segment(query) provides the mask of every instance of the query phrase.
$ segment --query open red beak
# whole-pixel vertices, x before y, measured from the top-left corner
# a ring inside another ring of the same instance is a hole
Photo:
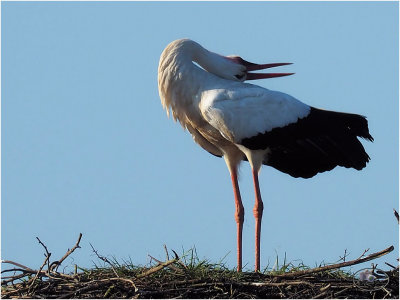
[[[246,80],[251,80],[262,79],[279,77],[286,76],[294,74],[295,73],[250,73],[248,72],[247,75]],[[289,65],[292,63],[281,63],[261,64],[256,64],[248,62],[246,62],[247,64],[245,65],[248,71],[250,71],[261,70],[269,68],[277,67],[280,66]]]
[[[269,68],[293,64],[291,63],[279,63],[261,64],[257,64],[249,62],[239,57],[235,57],[234,60],[239,63],[245,66],[248,72],[249,71],[261,70]],[[271,78],[286,76],[294,74],[295,73],[251,73],[247,72],[246,80],[253,80]]]

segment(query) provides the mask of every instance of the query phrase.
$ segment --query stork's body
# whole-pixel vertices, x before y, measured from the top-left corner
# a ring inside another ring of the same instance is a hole
[[[294,177],[310,178],[320,172],[331,170],[337,165],[361,170],[370,159],[356,136],[371,140],[366,119],[358,115],[320,110],[309,106],[289,95],[242,82],[246,80],[277,77],[291,74],[285,73],[261,74],[248,72],[286,64],[255,65],[237,57],[225,57],[208,51],[195,42],[187,39],[171,42],[161,55],[158,73],[158,84],[161,101],[169,116],[171,110],[173,118],[191,133],[196,143],[213,155],[224,157],[230,172],[235,196],[238,248],[238,270],[242,269],[242,229],[244,217],[244,210],[241,199],[237,177],[238,166],[242,160],[248,160],[252,169],[256,199],[253,211],[256,221],[256,272],[260,267],[260,235],[263,207],[258,180],[258,173],[262,164],[269,165]]]

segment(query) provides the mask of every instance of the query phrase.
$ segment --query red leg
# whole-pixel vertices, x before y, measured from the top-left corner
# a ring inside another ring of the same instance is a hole
[[[235,213],[235,218],[237,225],[237,264],[238,264],[237,268],[238,272],[242,270],[242,233],[244,218],[244,208],[242,204],[240,192],[238,184],[237,174],[237,170],[233,170],[231,174],[231,177],[233,186],[235,201],[236,210]]]
[[[260,270],[260,240],[261,228],[261,224],[263,209],[263,204],[260,191],[258,177],[258,171],[252,169],[254,184],[256,198],[255,201],[255,205],[253,209],[253,211],[255,219],[255,240],[256,244],[255,245],[255,270],[256,272]]]

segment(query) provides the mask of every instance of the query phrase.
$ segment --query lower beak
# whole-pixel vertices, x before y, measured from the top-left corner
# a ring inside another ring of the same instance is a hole
[[[265,79],[279,77],[287,76],[295,74],[296,73],[247,73],[246,80],[250,80]]]

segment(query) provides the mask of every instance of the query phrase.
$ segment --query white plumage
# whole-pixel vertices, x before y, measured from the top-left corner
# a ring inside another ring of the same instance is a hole
[[[237,83],[225,89],[207,91],[202,93],[200,105],[200,110],[205,120],[222,133],[224,133],[224,127],[229,131],[223,136],[235,143],[239,143],[242,139],[272,130],[273,128],[282,127],[295,122],[309,114],[310,108],[309,106],[286,94],[270,90],[246,83]]]
[[[262,164],[269,165],[292,176],[308,178],[318,173],[330,170],[337,166],[351,167],[360,171],[370,159],[357,137],[361,137],[372,141],[365,116],[320,110],[309,106],[289,95],[243,82],[247,80],[285,76],[293,73],[275,73],[265,74],[248,72],[287,64],[284,63],[261,65],[250,63],[237,56],[222,56],[207,50],[195,42],[188,39],[182,39],[170,43],[161,55],[158,72],[158,84],[161,101],[168,114],[172,113],[173,118],[191,133],[196,143],[209,152],[217,156],[223,156],[230,171],[235,195],[236,211],[235,215],[238,233],[238,270],[241,270],[241,241],[244,212],[237,181],[237,167],[242,160],[248,160],[252,168],[255,187],[256,201],[253,211],[256,219],[256,271],[260,269],[259,254],[260,234],[263,205],[258,183],[258,173]]]

